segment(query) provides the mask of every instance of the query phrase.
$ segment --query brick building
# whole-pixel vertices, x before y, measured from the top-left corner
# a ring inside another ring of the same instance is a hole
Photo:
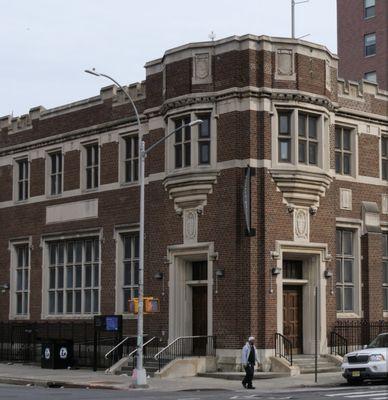
[[[145,317],[145,333],[161,337],[166,342],[181,336],[202,335],[216,336],[219,357],[238,362],[241,346],[249,335],[254,335],[263,360],[274,354],[274,333],[281,333],[291,341],[295,352],[313,354],[315,290],[318,297],[319,352],[328,353],[330,334],[339,321],[358,320],[377,321],[388,317],[388,265],[387,256],[388,218],[388,96],[373,83],[351,83],[337,78],[338,58],[322,46],[297,40],[248,35],[209,42],[190,44],[166,51],[162,58],[146,63],[146,81],[127,86],[141,113],[141,131],[147,147],[186,122],[201,118],[204,124],[180,131],[150,153],[146,161],[145,260],[145,294],[160,298],[161,313]],[[112,86],[103,88],[96,97],[48,110],[38,106],[19,118],[0,118],[0,284],[9,284],[11,290],[0,293],[0,321],[30,321],[89,320],[98,313],[123,315],[126,333],[136,333],[136,317],[127,312],[127,299],[136,297],[139,206],[138,166],[138,134],[133,110],[121,91]]]
[[[338,40],[339,72],[339,76],[348,79],[358,81],[364,79],[373,82],[377,82],[381,89],[388,90],[388,2],[385,0],[337,0],[337,18]]]

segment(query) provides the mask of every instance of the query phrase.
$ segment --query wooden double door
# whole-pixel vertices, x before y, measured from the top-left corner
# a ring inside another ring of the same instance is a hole
[[[302,286],[283,286],[283,333],[292,343],[294,354],[303,353],[303,332],[302,291]]]

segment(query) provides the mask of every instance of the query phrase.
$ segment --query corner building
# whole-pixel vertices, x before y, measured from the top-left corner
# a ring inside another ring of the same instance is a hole
[[[149,154],[146,160],[145,217],[145,294],[160,299],[161,313],[145,316],[145,334],[161,337],[165,344],[181,336],[203,335],[216,336],[219,363],[226,368],[240,362],[240,348],[249,335],[254,335],[264,364],[274,353],[276,332],[291,340],[294,353],[314,353],[314,302],[318,295],[318,345],[321,355],[330,352],[330,334],[339,321],[380,321],[388,317],[388,188],[388,94],[369,82],[351,83],[337,78],[338,58],[322,46],[298,40],[248,35],[209,42],[190,44],[166,51],[162,58],[146,63],[146,81],[127,86],[141,113],[141,131],[147,147],[181,125],[200,117],[204,124],[179,131]],[[87,320],[98,314],[123,314],[125,333],[136,334],[136,316],[128,313],[127,300],[137,296],[138,226],[139,221],[138,134],[134,113],[122,92],[111,86],[102,88],[99,96],[49,110],[39,107],[18,118],[0,118],[0,261],[0,283],[9,283],[10,289],[0,295],[0,320],[30,321]]]

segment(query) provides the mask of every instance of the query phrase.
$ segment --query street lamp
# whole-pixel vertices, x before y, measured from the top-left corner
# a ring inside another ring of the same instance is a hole
[[[145,144],[141,135],[140,134],[140,118],[135,104],[127,90],[114,79],[108,75],[93,70],[85,70],[85,72],[99,77],[104,77],[110,80],[120,88],[129,100],[136,114],[139,138],[139,170],[140,192],[140,216],[139,239],[139,266],[138,299],[137,354],[136,377],[136,386],[144,386],[147,384],[146,371],[143,366],[143,324],[144,310],[143,306],[144,284],[144,213],[145,203],[144,199],[145,179],[145,159],[148,153],[179,130],[196,125],[200,124],[204,121],[198,119],[183,125],[175,129],[151,145],[149,148],[145,149]]]

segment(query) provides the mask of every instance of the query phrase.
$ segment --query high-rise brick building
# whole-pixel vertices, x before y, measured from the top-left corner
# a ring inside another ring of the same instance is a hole
[[[219,368],[229,368],[240,362],[240,348],[250,334],[255,336],[264,366],[275,354],[275,339],[291,345],[294,353],[312,354],[314,350],[315,299],[318,294],[318,349],[324,355],[351,331],[353,345],[357,341],[355,332],[388,317],[388,94],[366,81],[363,86],[338,79],[338,58],[323,46],[299,40],[248,35],[225,38],[214,42],[194,43],[166,51],[162,58],[146,63],[146,80],[128,87],[140,111],[141,133],[147,147],[188,121],[201,118],[204,124],[179,131],[148,155],[146,162],[145,217],[145,294],[160,298],[161,312],[145,317],[145,332],[151,337],[160,337],[163,344],[184,336],[215,336]],[[27,115],[0,118],[0,285],[0,322],[22,326],[22,335],[36,331],[39,338],[57,321],[88,323],[99,313],[124,315],[124,334],[136,335],[136,315],[128,313],[127,300],[137,296],[138,231],[139,227],[138,131],[134,114],[123,93],[112,86],[103,88],[98,96],[52,109],[32,108]],[[84,343],[93,339],[93,328],[76,337]],[[62,329],[59,335],[77,334],[75,324],[72,329]],[[5,324],[1,326],[0,339],[4,341]],[[284,357],[290,348],[278,347]]]
[[[358,81],[365,79],[372,82],[377,82],[380,88],[384,90],[388,90],[388,1],[384,0],[337,0],[338,55],[339,57],[339,76],[343,78]]]

